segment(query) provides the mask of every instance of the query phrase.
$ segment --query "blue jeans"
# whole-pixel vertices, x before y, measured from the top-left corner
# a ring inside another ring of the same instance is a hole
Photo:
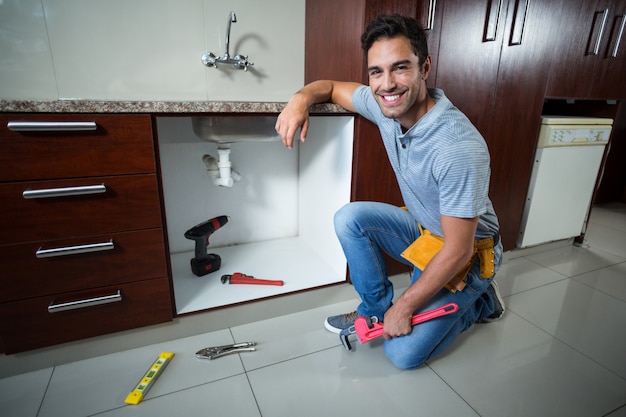
[[[364,316],[376,316],[381,320],[392,304],[394,293],[393,285],[388,278],[382,252],[409,266],[413,266],[400,255],[420,234],[416,221],[410,213],[396,206],[374,202],[352,202],[343,207],[335,214],[335,230],[344,252],[349,267],[351,280],[361,300],[356,312]],[[442,289],[428,302],[414,312],[417,313],[439,307],[454,301],[460,309],[455,313],[414,326],[410,334],[384,341],[384,351],[388,358],[399,368],[406,369],[419,367],[429,359],[441,354],[460,334],[481,318],[489,316],[494,310],[494,302],[486,291],[493,277],[486,279],[479,277],[479,263],[475,262],[466,279],[467,286],[463,290],[455,293]],[[411,284],[420,278],[421,271],[414,267]]]

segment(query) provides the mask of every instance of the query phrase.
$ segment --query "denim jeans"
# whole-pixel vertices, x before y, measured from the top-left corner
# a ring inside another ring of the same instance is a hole
[[[386,311],[391,307],[394,294],[393,286],[388,278],[382,252],[410,266],[412,265],[399,255],[421,234],[415,220],[410,213],[396,206],[374,202],[352,202],[343,207],[335,214],[335,230],[344,252],[349,267],[351,280],[361,300],[356,312],[364,316],[376,316],[382,320]],[[494,310],[494,302],[486,291],[492,278],[486,279],[480,277],[478,261],[472,267],[466,279],[467,284],[463,291],[451,292],[444,288],[437,293],[431,300],[414,312],[417,313],[439,307],[454,301],[460,309],[455,313],[414,326],[410,334],[384,341],[384,351],[388,358],[399,368],[406,369],[419,367],[429,359],[441,354],[460,334],[481,318],[491,315]],[[411,284],[420,278],[421,271],[414,267]]]

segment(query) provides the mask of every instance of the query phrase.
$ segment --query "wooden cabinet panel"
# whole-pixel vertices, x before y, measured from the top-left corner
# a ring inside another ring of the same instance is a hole
[[[160,278],[113,286],[55,296],[40,297],[14,302],[0,303],[0,332],[5,353],[13,353],[95,336],[169,321],[173,317],[168,278]],[[51,313],[49,307],[60,303],[79,302],[97,297],[111,297],[113,302]]]
[[[544,97],[551,56],[556,54],[556,44],[550,42],[556,35],[564,0],[509,1],[501,3],[492,1],[470,2],[459,0],[445,0],[437,79],[437,86],[443,88],[446,94],[457,107],[466,114],[484,136],[490,151],[492,172],[490,188],[490,195],[499,218],[503,245],[506,250],[515,248],[528,187]]]
[[[45,114],[0,114],[0,220],[0,261],[4,269],[0,279],[4,290],[0,296],[0,349],[12,353],[171,320],[173,316],[159,189],[151,115]]]
[[[442,15],[436,7],[437,2],[433,0],[308,0],[306,4],[305,57],[305,84],[320,79],[329,79],[341,81],[353,81],[367,84],[366,57],[361,47],[360,38],[369,22],[381,14],[397,13],[418,18],[428,30],[430,55],[437,56]],[[356,117],[353,165],[352,201],[378,201],[399,205],[403,204],[396,178],[390,164],[377,127],[362,117]],[[387,266],[390,275],[408,271],[408,266],[388,259]],[[434,85],[436,76],[436,58],[428,80],[428,86]]]
[[[150,115],[110,115],[76,114],[67,115],[19,113],[21,114],[0,114],[0,181],[30,180],[95,176],[156,172],[156,167]],[[62,131],[46,130],[40,125],[47,122],[96,122],[96,130],[66,130]],[[34,122],[36,131],[12,131],[7,126],[9,122]]]
[[[0,252],[0,263],[3,267],[0,283],[3,289],[0,293],[0,302],[13,301],[27,298],[112,285],[135,281],[139,276],[143,279],[161,278],[167,276],[165,257],[164,239],[162,229],[151,229],[132,232],[118,233],[72,239],[43,242],[35,242],[4,246]],[[50,257],[37,257],[36,252],[42,250],[77,247],[101,242],[112,243],[112,249]]]
[[[308,0],[306,6],[305,57],[305,83],[323,79],[330,79],[340,81],[351,81],[367,84],[366,57],[361,47],[360,38],[369,22],[381,14],[397,13],[420,18],[425,24],[438,21],[435,6],[436,2],[432,0],[344,0],[340,1],[332,0]],[[432,42],[437,42],[436,35]]]
[[[599,99],[626,99],[626,84],[623,79],[626,66],[626,2],[619,0],[571,0],[563,9],[562,16],[559,26],[559,31],[553,39],[557,44],[557,54],[551,65],[546,95],[552,97]]]
[[[440,48],[438,56],[436,86],[443,89],[446,95],[472,122],[482,134],[486,135],[491,127],[495,102],[495,88],[498,72],[500,54],[505,31],[504,26],[506,15],[506,1],[501,8],[499,1],[462,1],[446,0],[443,6],[443,19],[440,37]]]
[[[162,227],[162,222],[156,174],[146,174],[95,178],[9,183],[0,184],[0,200],[4,202],[0,210],[0,218],[5,219],[0,230],[0,245],[30,241],[37,241],[66,238],[148,228]],[[23,192],[28,189],[36,190],[98,185],[105,184],[106,192],[99,194],[33,199],[23,199]]]

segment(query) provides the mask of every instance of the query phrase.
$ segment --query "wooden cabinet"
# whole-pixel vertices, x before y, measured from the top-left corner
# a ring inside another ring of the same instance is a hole
[[[485,138],[490,150],[492,171],[490,194],[500,221],[503,245],[506,250],[513,249],[516,244],[528,187],[544,101],[547,96],[610,99],[624,99],[626,87],[622,73],[625,67],[626,3],[621,0],[472,0],[438,0],[433,11],[431,1],[380,1],[353,0],[338,2],[327,2],[311,1],[307,3],[306,68],[306,82],[322,78],[366,82],[365,58],[360,49],[359,38],[367,22],[380,12],[395,12],[417,16],[425,23],[431,23],[429,47],[433,60],[433,68],[427,85],[442,88],[454,104],[469,117]],[[356,124],[353,199],[376,199],[397,204],[400,197],[389,167],[377,160],[384,153],[374,126],[358,118]]]
[[[360,38],[368,23],[380,14],[396,13],[417,17],[428,30],[431,55],[436,55],[438,39],[441,17],[437,13],[435,0],[313,0],[306,3],[305,59],[305,84],[320,79],[330,79],[344,81],[354,81],[367,84],[366,57],[361,47]],[[355,124],[351,201],[379,201],[399,205],[404,204],[392,169],[390,165],[377,127],[362,117],[356,117]],[[408,271],[408,266],[388,260],[388,272],[393,274]],[[432,85],[437,70],[433,67],[429,81]]]
[[[554,38],[557,43],[558,53],[552,63],[546,95],[554,97],[597,99],[624,99],[626,95],[626,84],[624,77],[626,66],[626,3],[622,0],[573,0],[568,3],[562,14],[559,36]]]
[[[0,341],[6,354],[171,320],[173,316],[153,141],[151,117],[147,115],[73,115],[4,114],[0,116],[0,211],[0,262],[4,266],[0,281],[4,290],[0,296]]]
[[[557,53],[557,44],[550,41],[558,35],[560,18],[565,1],[545,0],[475,1],[445,0],[444,5],[436,85],[444,90],[453,103],[470,118],[485,138],[490,150],[492,174],[489,193],[499,218],[503,245],[506,250],[515,248],[529,182],[546,85],[546,76],[549,72],[552,59]]]

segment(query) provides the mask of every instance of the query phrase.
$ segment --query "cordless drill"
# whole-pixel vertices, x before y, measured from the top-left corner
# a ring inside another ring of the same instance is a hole
[[[215,254],[208,254],[207,249],[210,235],[223,226],[230,220],[228,216],[223,215],[211,219],[197,225],[185,232],[184,236],[188,239],[195,241],[195,257],[191,259],[191,268],[193,273],[197,276],[202,276],[218,270],[221,265],[221,259],[219,255]]]

